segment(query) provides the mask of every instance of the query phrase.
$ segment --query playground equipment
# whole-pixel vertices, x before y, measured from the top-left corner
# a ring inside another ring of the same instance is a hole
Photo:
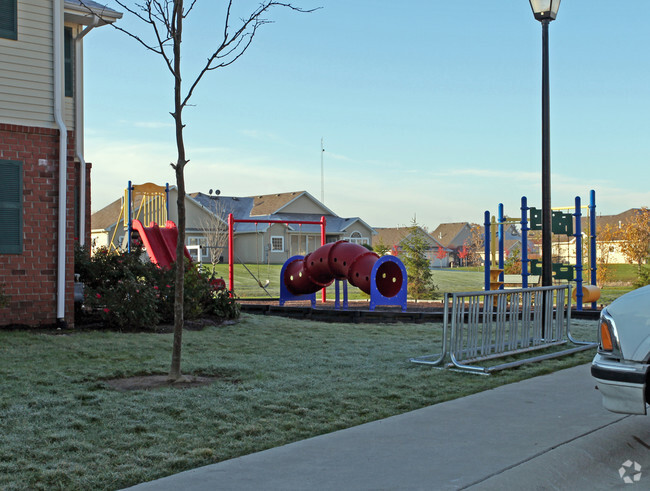
[[[119,227],[120,221],[123,221],[123,228],[127,230],[126,236],[127,246],[127,252],[131,250],[133,226],[132,222],[137,219],[144,223],[166,223],[169,215],[169,185],[161,186],[151,183],[147,183],[139,185],[134,185],[129,181],[126,189],[125,189],[119,216],[111,238],[108,245],[110,250],[119,249],[115,244],[115,240]]]
[[[176,260],[176,247],[178,234],[178,230],[173,221],[167,221],[165,227],[162,228],[156,223],[152,221],[150,226],[146,227],[138,220],[133,220],[131,224],[133,231],[137,232],[139,238],[142,242],[152,262],[160,267],[169,269]],[[191,262],[191,257],[186,246],[184,249],[184,254]]]
[[[599,297],[599,290],[597,286],[596,235],[595,190],[590,190],[590,203],[588,207],[582,207],[580,197],[575,197],[575,207],[554,208],[552,215],[552,233],[576,237],[576,265],[553,264],[553,278],[559,280],[576,281],[576,286],[573,292],[576,303],[576,310],[582,311],[584,302],[591,302],[592,308],[596,309],[596,301]],[[499,204],[498,217],[495,221],[489,211],[485,211],[485,290],[503,289],[504,249],[504,225],[510,223],[517,223],[521,224],[522,242],[521,258],[522,272],[522,288],[528,288],[529,275],[541,275],[541,262],[528,259],[528,231],[541,229],[541,210],[527,206],[527,197],[521,197],[521,220],[504,218],[503,204]],[[582,225],[582,208],[589,208],[589,231],[590,285],[585,286],[582,276],[583,268]],[[491,242],[495,242],[494,236],[498,236],[498,264],[495,258],[495,252],[491,247]],[[574,210],[574,213],[563,213],[562,210]],[[498,227],[498,233],[492,227]]]
[[[117,224],[123,220],[124,227],[127,231],[126,236],[127,251],[131,252],[133,240],[137,237],[143,244],[152,262],[163,268],[169,268],[176,260],[176,245],[178,234],[178,230],[175,224],[167,219],[169,210],[169,185],[161,186],[151,183],[134,185],[129,180],[124,196]],[[108,247],[117,249],[114,243],[115,235],[120,227],[116,226]],[[184,255],[191,260],[188,248],[184,247]],[[164,227],[159,226],[158,223],[165,223]],[[150,226],[144,226],[147,222]]]
[[[388,255],[382,257],[360,245],[344,241],[339,241],[324,245],[315,251],[305,256],[293,256],[285,262],[281,271],[281,287],[280,306],[290,300],[310,300],[315,307],[315,293],[319,290],[323,290],[337,280],[346,280],[370,296],[370,311],[378,305],[401,305],[402,311],[406,311],[407,287],[407,274],[403,263],[396,257]],[[344,309],[348,302],[346,294]],[[339,300],[337,287],[337,306]],[[345,285],[343,290],[347,292]]]

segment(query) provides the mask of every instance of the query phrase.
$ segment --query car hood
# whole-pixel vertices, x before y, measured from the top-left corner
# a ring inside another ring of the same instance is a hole
[[[623,358],[628,360],[641,361],[646,361],[650,352],[650,285],[630,292],[620,297],[607,307],[607,311],[614,320],[619,337]]]

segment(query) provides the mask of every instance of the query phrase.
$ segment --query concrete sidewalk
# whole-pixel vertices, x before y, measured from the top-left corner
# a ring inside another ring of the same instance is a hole
[[[650,489],[650,419],[644,416],[627,416],[610,413],[604,410],[587,364],[382,420],[185,472],[129,488],[135,490],[305,490],[377,490],[518,489]],[[619,475],[622,464],[629,460],[642,466],[641,480],[630,486],[622,478],[635,473],[626,467],[624,477]]]

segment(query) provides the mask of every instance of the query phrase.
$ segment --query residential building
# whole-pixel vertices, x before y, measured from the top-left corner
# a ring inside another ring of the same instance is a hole
[[[9,306],[0,310],[0,325],[71,325],[74,321],[73,295],[74,287],[74,243],[77,238],[82,245],[89,240],[90,181],[90,164],[86,163],[83,150],[83,39],[93,28],[118,20],[122,15],[92,1],[64,0],[0,0],[0,144],[0,285],[9,299]]]
[[[388,254],[399,256],[403,250],[403,242],[412,235],[412,227],[397,227],[395,228],[375,228],[377,235],[373,237],[372,245],[375,250],[379,247],[384,247],[388,249]],[[417,227],[417,231],[425,240],[428,244],[425,254],[430,263],[430,267],[449,267],[449,256],[451,250],[442,246],[442,244],[420,227]]]
[[[621,245],[625,238],[624,227],[633,216],[640,211],[637,207],[615,215],[606,215],[596,216],[596,253],[597,261],[604,261],[609,264],[623,264],[629,262],[622,250]],[[576,240],[575,236],[558,235],[553,237],[553,254],[556,260],[571,264],[575,263],[576,253]],[[589,217],[583,217],[581,221],[581,230],[584,262],[588,261],[591,231],[589,227]],[[607,225],[615,232],[612,240],[604,241],[598,235],[598,231]]]
[[[467,222],[459,222],[455,223],[450,223],[440,224],[430,235],[441,244],[445,248],[450,250],[449,256],[447,262],[449,266],[456,266],[467,265],[468,250],[472,245],[472,226]]]
[[[321,225],[307,224],[288,224],[283,221],[320,221],[323,216],[326,220],[326,243],[341,240],[370,245],[375,230],[359,217],[341,218],[306,191],[291,192],[244,197],[224,196],[201,193],[191,193],[186,196],[186,244],[194,258],[198,259],[197,249],[201,251],[201,262],[209,262],[212,253],[222,262],[228,261],[227,239],[227,216],[232,213],[235,219],[260,220],[256,223],[234,223],[234,261],[247,263],[282,264],[290,257],[309,253],[321,246]],[[123,221],[119,219],[123,200],[117,200],[92,215],[93,239],[97,245],[107,245],[113,236],[113,247],[122,245],[120,238],[126,235]],[[169,219],[177,223],[177,206],[169,206]],[[173,186],[169,188],[169,203],[176,203],[177,191]],[[265,223],[261,220],[273,220],[279,223]]]

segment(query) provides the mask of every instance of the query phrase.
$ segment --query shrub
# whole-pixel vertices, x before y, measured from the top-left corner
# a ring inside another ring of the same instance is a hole
[[[521,274],[522,272],[521,253],[521,249],[519,245],[516,245],[511,251],[508,255],[504,263],[504,274]]]
[[[160,294],[142,278],[139,279],[127,273],[124,278],[112,283],[108,282],[100,288],[88,288],[85,301],[86,305],[96,313],[107,327],[121,329],[151,329],[159,323],[160,319],[158,308]]]
[[[238,318],[241,312],[241,307],[229,290],[221,290],[213,293],[209,313],[220,318],[227,319],[234,319]]]
[[[85,314],[92,319],[100,319],[108,328],[125,329],[153,329],[159,322],[169,323],[174,321],[175,273],[174,269],[159,268],[148,261],[142,261],[142,248],[137,248],[130,252],[111,252],[106,249],[99,249],[92,257],[87,248],[77,247],[75,251],[75,271],[85,285],[84,302]],[[208,276],[200,272],[187,260],[185,264],[184,305],[184,317],[189,320],[204,315],[208,315],[231,319],[239,316],[239,306],[229,293],[214,292]]]
[[[634,284],[635,288],[639,288],[650,284],[650,268],[646,266],[640,268],[636,282]]]

